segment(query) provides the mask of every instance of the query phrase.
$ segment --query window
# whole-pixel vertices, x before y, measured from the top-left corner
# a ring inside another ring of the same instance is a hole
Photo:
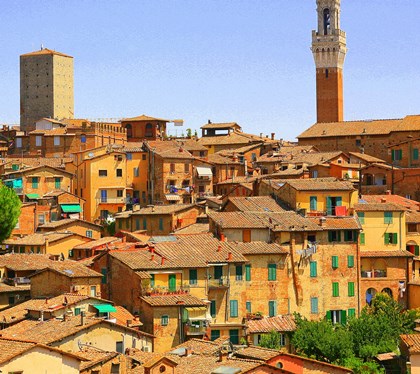
[[[123,353],[123,342],[121,341],[117,341],[116,344],[116,352],[121,353]]]
[[[59,146],[60,144],[60,137],[58,136],[54,136],[54,146]]]
[[[357,215],[361,224],[365,224],[365,213],[363,212],[358,212]]]
[[[316,297],[311,297],[310,301],[311,309],[311,314],[317,314],[318,312],[318,298]]]
[[[348,296],[351,297],[355,296],[355,283],[353,282],[348,282]]]
[[[109,211],[107,210],[100,210],[100,217],[103,219],[107,219],[108,215],[109,215]]]
[[[92,297],[96,297],[96,286],[90,286],[90,296]]]
[[[99,170],[99,177],[107,177],[107,170]]]
[[[271,281],[276,281],[276,272],[277,268],[276,264],[268,264],[268,280]]]
[[[123,172],[122,169],[116,169],[116,177],[122,177],[123,176]]]
[[[84,144],[86,143],[86,135],[82,134],[81,137],[81,143]]]
[[[39,178],[40,177],[32,177],[32,187],[33,189],[37,189],[38,188]]]
[[[81,308],[76,307],[74,310],[74,315],[77,316],[81,314]]]
[[[331,242],[340,242],[341,240],[341,232],[339,231],[328,231],[328,241]]]
[[[238,301],[236,300],[230,300],[230,318],[231,316],[233,318],[238,317]]]
[[[413,154],[412,156],[413,160],[418,160],[419,158],[419,149],[415,148],[413,150]]]
[[[331,26],[330,21],[331,23],[330,14],[330,10],[327,8],[325,8],[323,12],[323,21],[324,35],[326,35],[329,33]]]
[[[189,284],[192,285],[197,285],[198,282],[197,277],[197,269],[190,269],[189,272]]]
[[[163,326],[167,326],[169,322],[169,317],[168,315],[165,315],[161,316],[161,325]]]
[[[347,259],[348,268],[353,268],[354,266],[354,255],[349,255],[348,254]]]
[[[348,316],[349,318],[354,317],[355,317],[355,309],[353,308],[349,309],[348,310]]]
[[[344,241],[347,242],[354,242],[356,238],[356,232],[352,230],[345,230],[344,233]]]
[[[90,238],[94,237],[93,236],[93,231],[91,230],[86,230],[86,236]]]
[[[155,274],[151,274],[150,282],[150,286],[153,288],[155,285]]]
[[[142,154],[142,159],[143,161],[146,160],[146,154]]]
[[[126,157],[127,161],[131,161],[132,159],[132,153],[126,153]]]
[[[251,303],[250,301],[246,301],[246,309],[247,313],[251,313],[252,312],[252,308]]]
[[[61,187],[61,178],[59,177],[55,177],[54,181],[55,183],[55,189],[60,189]]]
[[[229,338],[231,343],[234,344],[239,344],[239,330],[237,329],[231,329],[233,330],[229,330]]]
[[[407,225],[408,232],[413,233],[417,232],[417,224],[413,223],[415,224],[410,223],[408,224]]]
[[[211,300],[210,303],[210,314],[212,318],[215,318],[216,316],[216,300]]]
[[[8,304],[11,305],[15,303],[15,297],[13,296],[9,296],[8,299]]]
[[[140,230],[140,219],[138,218],[136,218],[135,223],[136,231],[139,230]]]
[[[393,216],[392,212],[384,212],[384,223],[387,224],[392,224],[393,222]]]
[[[248,264],[246,265],[245,266],[245,280],[247,281],[251,281],[251,266],[252,265]]]
[[[101,268],[101,272],[102,276],[101,282],[102,284],[106,284],[107,282],[107,268]]]
[[[387,244],[398,244],[398,234],[396,233],[385,233],[384,236],[384,243]]]
[[[214,279],[221,279],[223,275],[223,267],[221,266],[214,266]]]
[[[147,219],[145,218],[143,218],[143,230],[146,230],[147,228]]]
[[[235,279],[237,280],[241,280],[239,281],[243,280],[243,270],[242,265],[236,265],[235,268]]]
[[[185,163],[184,166],[184,173],[190,173],[190,165],[189,163]]]
[[[139,177],[139,167],[134,167],[133,169],[133,173],[134,177]]]
[[[101,198],[100,199],[101,203],[106,203],[107,201],[107,190],[100,190],[100,194]]]
[[[310,210],[313,211],[317,211],[317,197],[315,196],[311,196],[310,199]]]
[[[16,138],[15,140],[16,148],[22,148],[22,138]]]
[[[310,261],[310,277],[317,277],[317,262],[315,261]]]
[[[42,136],[36,136],[35,138],[37,148],[38,147],[42,146]]]
[[[268,304],[269,313],[269,317],[273,317],[277,315],[277,305],[276,301],[272,300],[270,300]]]
[[[211,330],[211,340],[213,341],[219,338],[220,336],[220,330]]]
[[[363,245],[365,244],[365,233],[360,233],[359,238],[360,236],[360,244]]]
[[[332,296],[334,297],[338,297],[339,295],[339,283],[337,282],[333,282],[332,285]]]
[[[123,190],[117,190],[117,197],[123,197]]]
[[[391,154],[392,161],[397,161],[402,160],[402,150],[393,150],[392,149]]]
[[[356,139],[355,142],[356,147],[360,147],[361,145],[361,139]]]
[[[119,374],[120,372],[120,364],[118,363],[112,363],[111,366],[111,374]]]
[[[334,324],[343,323],[341,324],[346,324],[347,317],[346,315],[346,311],[344,310],[329,310],[331,311],[327,311],[326,319],[330,321]]]
[[[145,133],[145,137],[153,137],[153,125],[151,123],[147,123],[146,126]]]
[[[159,230],[162,231],[164,230],[163,218],[159,218]]]
[[[43,225],[45,222],[45,215],[43,214],[39,214],[38,217],[38,223],[39,225]]]
[[[170,165],[170,173],[175,173],[175,165],[176,164],[172,163]]]
[[[338,268],[338,256],[332,256],[332,268],[334,269]]]

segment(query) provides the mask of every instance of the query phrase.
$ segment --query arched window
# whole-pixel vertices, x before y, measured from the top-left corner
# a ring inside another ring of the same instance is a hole
[[[393,297],[392,290],[389,288],[385,288],[380,292],[388,294],[391,298]]]
[[[145,137],[153,137],[153,125],[151,123],[147,123],[146,126],[145,133]]]
[[[370,306],[370,304],[372,300],[375,296],[377,292],[376,289],[372,288],[369,288],[366,292],[366,301]]]
[[[132,138],[132,126],[131,124],[127,124],[125,127],[126,127],[127,134],[127,138]]]
[[[81,134],[81,142],[82,144],[86,143],[86,135],[85,134]]]
[[[324,27],[324,35],[327,35],[329,33],[330,27],[330,10],[327,8],[325,8],[323,13]]]

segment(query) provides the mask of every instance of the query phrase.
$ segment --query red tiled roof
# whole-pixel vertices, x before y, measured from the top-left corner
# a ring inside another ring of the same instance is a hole
[[[361,250],[360,252],[360,256],[363,257],[413,257],[415,256],[411,253],[405,250],[378,250],[376,251],[372,250],[373,251],[366,250]]]
[[[420,334],[403,334],[399,336],[402,342],[408,349],[410,353],[420,353]]]
[[[22,54],[21,57],[33,56],[42,55],[57,55],[59,56],[73,58],[72,56],[66,54],[53,50],[46,48],[42,48],[41,50],[27,53],[26,54]]]
[[[234,246],[236,250],[237,250],[244,255],[248,255],[271,254],[288,254],[289,250],[283,247],[276,243],[271,243],[263,242],[253,241],[248,243],[244,242],[229,242],[231,246]]]
[[[326,217],[308,217],[306,218],[314,223],[321,224],[322,220],[322,230],[358,230],[362,229],[361,225],[355,216],[328,216]]]
[[[328,180],[321,178],[309,178],[307,179],[301,179],[287,180],[285,183],[289,184],[293,188],[299,191],[316,191],[320,190],[324,191],[328,190],[335,191],[354,191],[355,189],[352,183],[350,182],[335,180]]]
[[[140,298],[145,302],[151,306],[164,306],[168,307],[175,306],[206,306],[207,304],[200,299],[192,295],[188,294],[177,294],[173,295],[151,296],[145,296]]]
[[[158,118],[148,116],[144,114],[141,115],[136,117],[126,118],[122,119],[121,122],[134,121],[155,121],[170,122],[170,120]]]
[[[268,196],[253,196],[251,197],[231,197],[228,199],[228,203],[234,206],[238,211],[261,212],[283,212],[285,211],[272,197]]]
[[[250,320],[246,322],[249,333],[268,333],[273,330],[281,332],[290,331],[296,331],[296,326],[293,317],[290,315],[280,315],[272,317],[268,317],[260,319]]]
[[[392,211],[402,211],[406,210],[400,205],[388,202],[366,203],[362,203],[358,202],[360,203],[354,205],[354,209],[357,211],[366,212],[373,211],[377,212]]]

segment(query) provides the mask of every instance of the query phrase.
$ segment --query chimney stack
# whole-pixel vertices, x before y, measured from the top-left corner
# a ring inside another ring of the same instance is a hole
[[[165,259],[164,257],[161,257],[161,265],[164,265]]]
[[[275,133],[271,133],[271,140],[275,140]]]
[[[220,252],[222,248],[220,244],[219,244],[217,248],[217,252]]]
[[[229,250],[227,260],[230,261],[232,260],[232,252],[230,251]]]
[[[326,225],[326,219],[325,217],[321,217],[319,220],[319,224],[321,227],[325,227]]]
[[[84,313],[82,310],[80,314],[81,320],[81,326],[85,325],[84,324]]]
[[[219,352],[219,358],[218,362],[226,362],[226,360],[227,362],[228,352],[221,349]]]

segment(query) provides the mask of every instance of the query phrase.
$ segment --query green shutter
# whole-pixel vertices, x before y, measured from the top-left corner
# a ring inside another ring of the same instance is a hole
[[[145,218],[143,218],[143,230],[146,230],[147,228],[147,219]]]
[[[342,206],[342,197],[340,196],[338,197],[336,197],[336,206]]]
[[[402,153],[403,155],[402,151],[403,153],[402,149],[400,150],[399,151],[399,160],[402,160]]]
[[[80,315],[81,312],[81,308],[75,308],[74,311],[74,315],[76,316]]]
[[[317,196],[310,196],[310,210],[312,211],[316,211],[317,209]]]
[[[397,244],[398,242],[398,235],[397,233],[393,233],[392,236],[392,242],[393,244]]]
[[[135,220],[135,224],[136,230],[140,230],[140,219],[136,218]]]
[[[347,256],[348,264],[348,268],[353,268],[354,266],[354,257],[353,255],[349,255]]]
[[[310,277],[317,277],[317,262],[315,261],[311,261],[310,264]]]
[[[163,231],[163,218],[159,218],[159,230],[162,231]]]
[[[101,282],[102,284],[106,284],[107,282],[107,268],[102,268],[101,271],[102,277]]]
[[[355,309],[353,308],[349,309],[348,310],[348,314],[347,312],[348,318],[355,317]]]
[[[245,266],[245,280],[247,281],[251,281],[251,266],[252,265],[248,264],[246,265]]]
[[[414,150],[413,148],[413,160],[418,160],[419,158],[419,151],[416,147]]]
[[[211,330],[211,340],[213,341],[219,338],[220,336],[220,330]]]
[[[333,241],[333,238],[332,231],[328,231],[328,241],[331,242]]]
[[[350,231],[346,230],[344,232],[344,241],[347,242],[348,242],[350,237],[349,232]]]
[[[391,156],[393,162],[395,159],[395,150],[391,150]]]
[[[384,212],[384,223],[387,224],[391,224],[393,221],[393,213],[391,212]]]
[[[273,317],[277,315],[277,310],[276,310],[277,308],[276,301],[269,301],[269,317]]]
[[[155,285],[155,275],[153,274],[151,274],[150,282],[150,286],[153,288]]]
[[[360,222],[361,224],[365,224],[365,213],[363,212],[358,212],[357,214]]]
[[[384,235],[384,244],[387,244],[385,245],[389,244],[389,235],[390,234],[386,233]]]
[[[61,178],[57,177],[55,179],[55,187],[56,189],[60,189],[61,187]]]
[[[196,285],[197,283],[197,269],[190,269],[189,272],[189,284],[192,285]]]
[[[326,320],[328,321],[332,321],[332,314],[330,310],[329,309],[326,313]]]
[[[313,314],[317,314],[318,312],[318,298],[316,297],[311,297],[310,301],[311,303],[311,313]]]
[[[332,256],[332,268],[334,269],[338,268],[339,264],[338,266],[338,256]]]
[[[334,297],[338,297],[339,295],[339,283],[337,282],[333,282],[332,285],[332,296]]]
[[[246,301],[246,311],[249,313],[253,312],[252,311],[251,303],[250,301]]]
[[[363,245],[365,244],[365,233],[360,233],[360,244]]]
[[[415,251],[414,252],[415,256],[419,256],[420,252],[419,251],[419,247],[417,244],[415,247]]]
[[[345,325],[347,323],[347,319],[346,310],[341,310],[341,324]]]
[[[354,282],[348,282],[348,295],[349,297],[353,297],[355,294],[355,286]]]
[[[238,317],[238,301],[236,300],[231,300],[230,303],[230,317],[234,318],[237,317]]]
[[[168,281],[168,285],[169,291],[173,292],[174,291],[176,290],[176,275],[174,274],[169,274]]]
[[[238,280],[242,280],[243,278],[243,270],[242,265],[236,265],[235,268],[235,279]]]
[[[210,309],[210,314],[212,318],[215,318],[216,316],[216,300],[211,300]]]
[[[275,281],[276,279],[276,271],[277,269],[276,264],[268,264],[268,280],[271,281]]]
[[[337,231],[337,242],[341,242],[341,231]]]
[[[327,211],[327,215],[332,215],[332,202],[331,197],[327,197],[326,199]]]

